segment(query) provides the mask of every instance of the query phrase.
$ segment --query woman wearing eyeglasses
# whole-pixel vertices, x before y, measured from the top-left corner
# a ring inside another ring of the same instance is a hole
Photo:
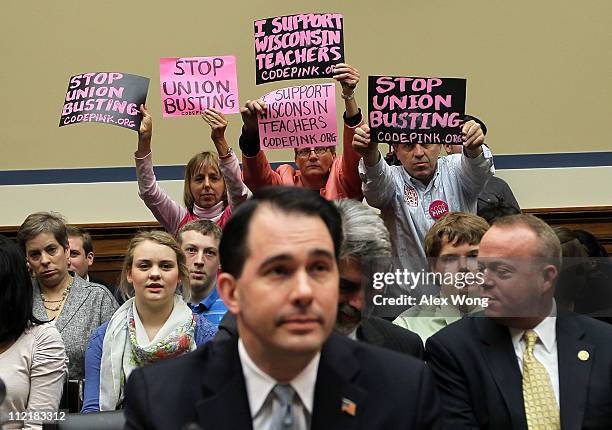
[[[355,129],[363,122],[361,112],[354,97],[354,92],[359,80],[359,71],[348,64],[341,63],[334,67],[334,79],[340,82],[342,90],[341,96],[345,102],[343,141],[343,155],[336,155],[335,146],[295,149],[295,162],[297,169],[285,163],[273,171],[263,151],[259,150],[259,140],[257,115],[266,111],[266,104],[261,100],[247,101],[241,112],[244,124],[240,142],[242,154],[244,182],[251,191],[269,185],[290,185],[318,190],[322,196],[330,200],[344,198],[362,200],[361,181],[358,172],[359,154],[354,151],[351,144]]]

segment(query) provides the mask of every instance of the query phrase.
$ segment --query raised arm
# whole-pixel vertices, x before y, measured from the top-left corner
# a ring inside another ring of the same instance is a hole
[[[258,100],[248,100],[245,105],[241,110],[243,125],[239,143],[242,153],[244,183],[253,192],[264,186],[271,185],[278,185],[282,183],[280,175],[273,171],[263,151],[259,149],[258,115],[265,112],[266,108],[265,102],[260,99]]]
[[[490,151],[483,148],[484,140],[484,134],[479,123],[473,120],[465,122],[462,129],[463,139],[463,155],[460,159],[460,173],[458,177],[464,193],[474,199],[479,195],[488,180],[492,175],[493,160]]]
[[[234,152],[228,144],[225,138],[225,132],[228,122],[222,112],[214,109],[206,109],[202,115],[203,120],[211,126],[211,138],[216,148],[219,158],[221,172],[225,181],[228,197],[228,202],[230,207],[236,207],[247,199],[249,191],[242,179],[242,174],[240,169],[239,162]]]
[[[144,105],[141,105],[141,111],[143,118],[138,135],[138,147],[135,155],[136,172],[139,189],[139,195],[154,216],[166,230],[172,234],[176,234],[179,224],[183,217],[187,214],[187,210],[174,201],[158,186],[153,169],[151,149],[152,127],[152,118],[149,112]]]
[[[379,152],[377,142],[372,141],[370,134],[370,128],[366,123],[355,130],[352,145],[355,151],[362,155],[362,160],[359,167],[360,175],[363,182],[363,189],[364,195],[367,201],[371,206],[381,209],[388,205],[392,202],[395,191],[393,173]]]
[[[355,90],[359,82],[360,76],[359,71],[350,65],[344,63],[340,63],[334,67],[334,79],[340,83],[341,93],[345,106],[343,136],[343,152],[341,156],[341,168],[339,177],[351,196],[358,199],[362,199],[361,186],[361,180],[359,176],[358,166],[361,155],[353,149],[352,142],[356,127],[362,125],[363,121],[361,112],[355,98]]]

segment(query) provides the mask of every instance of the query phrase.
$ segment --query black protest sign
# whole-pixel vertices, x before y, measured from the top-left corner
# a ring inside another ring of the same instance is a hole
[[[341,14],[333,13],[311,13],[262,19],[254,22],[256,73],[256,84],[293,79],[302,79],[332,77],[332,65],[344,62],[343,27],[343,18]]]
[[[435,78],[368,76],[368,111],[372,140],[380,143],[429,144],[427,143],[456,144],[462,143],[461,131],[465,108],[466,80],[457,78]]]
[[[60,120],[59,126],[85,122],[96,122],[114,125],[138,131],[142,118],[140,111],[140,105],[145,103],[150,79],[144,77],[117,72],[94,72],[71,76]]]

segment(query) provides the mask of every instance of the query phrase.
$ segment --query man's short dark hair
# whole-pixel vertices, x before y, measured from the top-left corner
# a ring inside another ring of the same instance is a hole
[[[93,244],[91,235],[85,230],[79,227],[71,225],[66,225],[68,237],[79,237],[82,239],[85,256],[93,252]]]
[[[189,231],[195,231],[205,236],[212,236],[215,240],[219,241],[222,235],[222,230],[217,224],[210,220],[206,219],[197,219],[199,220],[194,220],[187,223],[182,227],[180,229],[177,235],[177,240],[180,246],[183,241],[182,237],[182,233]]]
[[[250,223],[254,214],[261,205],[265,204],[287,214],[297,214],[318,217],[323,221],[329,232],[334,244],[335,258],[338,259],[342,240],[342,226],[340,214],[332,204],[320,196],[318,191],[299,187],[279,186],[274,186],[263,188],[255,192],[252,198],[243,203],[234,213],[224,228],[220,244],[220,261],[222,269],[236,278],[240,277],[246,260],[249,256],[248,241]]]

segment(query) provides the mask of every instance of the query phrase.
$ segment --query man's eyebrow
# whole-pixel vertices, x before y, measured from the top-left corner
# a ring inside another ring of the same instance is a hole
[[[261,267],[278,262],[282,262],[291,260],[292,259],[291,255],[287,254],[279,254],[268,258],[263,261],[260,266]]]
[[[310,253],[310,256],[319,257],[323,257],[328,258],[333,260],[334,259],[334,255],[330,252],[326,250],[322,249],[316,249]]]
[[[295,259],[292,255],[284,253],[286,254],[279,254],[268,258],[261,263],[260,268],[270,264],[278,262],[284,262],[289,261]],[[329,251],[322,249],[317,249],[310,252],[309,257],[322,257],[334,260],[334,255]]]
[[[514,267],[514,266],[511,261],[494,257],[479,257],[478,260],[481,263],[486,263],[487,266],[492,266],[490,267],[495,268],[499,266],[503,266]]]

